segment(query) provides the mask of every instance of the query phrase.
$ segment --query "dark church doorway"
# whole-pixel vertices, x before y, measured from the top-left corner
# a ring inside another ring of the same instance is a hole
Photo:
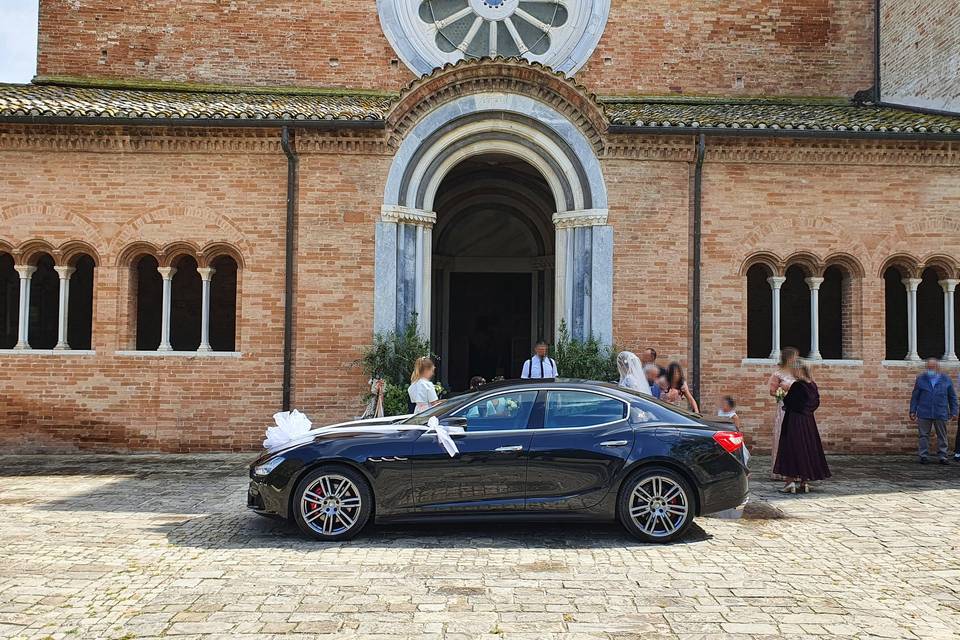
[[[451,390],[467,389],[471,376],[517,378],[537,339],[553,340],[554,227],[551,219],[556,208],[551,190],[542,175],[526,161],[502,154],[486,154],[465,160],[451,170],[440,185],[433,205],[438,217],[433,231],[431,334],[432,349],[441,357],[440,379]]]

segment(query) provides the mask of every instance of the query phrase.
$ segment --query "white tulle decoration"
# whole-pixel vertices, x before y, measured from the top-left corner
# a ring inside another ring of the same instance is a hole
[[[270,449],[282,446],[291,441],[306,435],[312,427],[311,421],[302,413],[295,409],[288,412],[279,412],[273,415],[276,425],[266,429],[266,438],[263,443],[264,448]]]
[[[459,451],[453,439],[451,438],[449,429],[440,423],[436,416],[428,418],[427,426],[435,431],[437,435],[438,441],[451,458],[455,456],[460,452]]]

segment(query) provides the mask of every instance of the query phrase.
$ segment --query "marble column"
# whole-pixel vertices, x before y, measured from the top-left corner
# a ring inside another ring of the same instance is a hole
[[[70,349],[67,336],[68,327],[70,278],[75,271],[75,268],[67,266],[55,266],[54,268],[59,276],[59,296],[58,341],[55,347],[56,350],[66,350]]]
[[[919,361],[918,349],[917,324],[917,291],[919,286],[922,281],[920,278],[908,278],[901,280],[907,290],[907,311],[908,333],[908,353],[905,359],[910,360]]]
[[[30,349],[29,340],[29,321],[30,299],[31,279],[36,270],[36,266],[19,265],[14,267],[20,277],[19,313],[18,316],[18,340],[14,348],[22,350]]]
[[[376,287],[375,306],[375,331],[401,331],[407,326],[413,313],[417,313],[417,327],[421,335],[428,336],[431,324],[432,272],[432,228],[436,220],[436,213],[395,205],[383,205],[381,209],[381,219],[377,227],[377,254],[375,258]],[[394,254],[388,256],[392,247]]]
[[[161,322],[161,340],[157,351],[172,351],[170,339],[171,331],[171,301],[172,279],[178,269],[171,267],[158,267],[158,271],[162,277],[162,299]]]
[[[823,277],[809,277],[804,280],[810,289],[810,350],[808,358],[814,360],[822,359],[819,348],[819,289],[824,279]]]
[[[945,352],[943,358],[944,361],[957,361],[955,338],[955,326],[956,322],[955,311],[955,292],[957,285],[960,280],[954,279],[946,279],[938,281],[944,292]]]
[[[212,267],[197,268],[197,270],[202,279],[202,297],[201,320],[201,340],[197,351],[208,352],[212,350],[209,340],[210,300],[210,291],[213,274],[217,271]]]
[[[571,338],[583,340],[592,336],[606,343],[612,342],[612,319],[613,237],[612,228],[607,225],[607,209],[590,209],[559,212],[553,215],[556,233],[555,242],[556,279],[555,284],[554,321],[557,331],[562,321],[566,325]]]
[[[772,302],[772,347],[770,359],[779,360],[781,351],[780,332],[780,326],[781,322],[780,315],[780,296],[781,288],[786,279],[784,276],[772,276],[766,279],[771,288]]]

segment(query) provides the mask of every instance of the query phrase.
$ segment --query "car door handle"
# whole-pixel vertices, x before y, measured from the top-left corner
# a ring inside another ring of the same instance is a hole
[[[607,447],[619,447],[628,445],[628,440],[612,440],[610,441],[605,441],[600,443],[600,446]]]
[[[505,446],[496,448],[494,452],[500,453],[517,452],[523,450],[523,446],[519,445],[514,446]]]

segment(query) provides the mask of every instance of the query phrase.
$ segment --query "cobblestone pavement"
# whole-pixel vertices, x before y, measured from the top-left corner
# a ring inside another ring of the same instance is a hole
[[[700,518],[684,541],[667,546],[637,544],[614,525],[373,526],[351,543],[325,545],[305,540],[292,527],[249,514],[244,507],[247,456],[0,456],[0,638],[271,638],[300,633],[300,637],[604,639],[754,637],[960,637],[960,465],[920,467],[905,457],[831,457],[835,478],[807,496],[782,496],[766,478],[768,460],[756,458],[752,500],[741,518]]]

